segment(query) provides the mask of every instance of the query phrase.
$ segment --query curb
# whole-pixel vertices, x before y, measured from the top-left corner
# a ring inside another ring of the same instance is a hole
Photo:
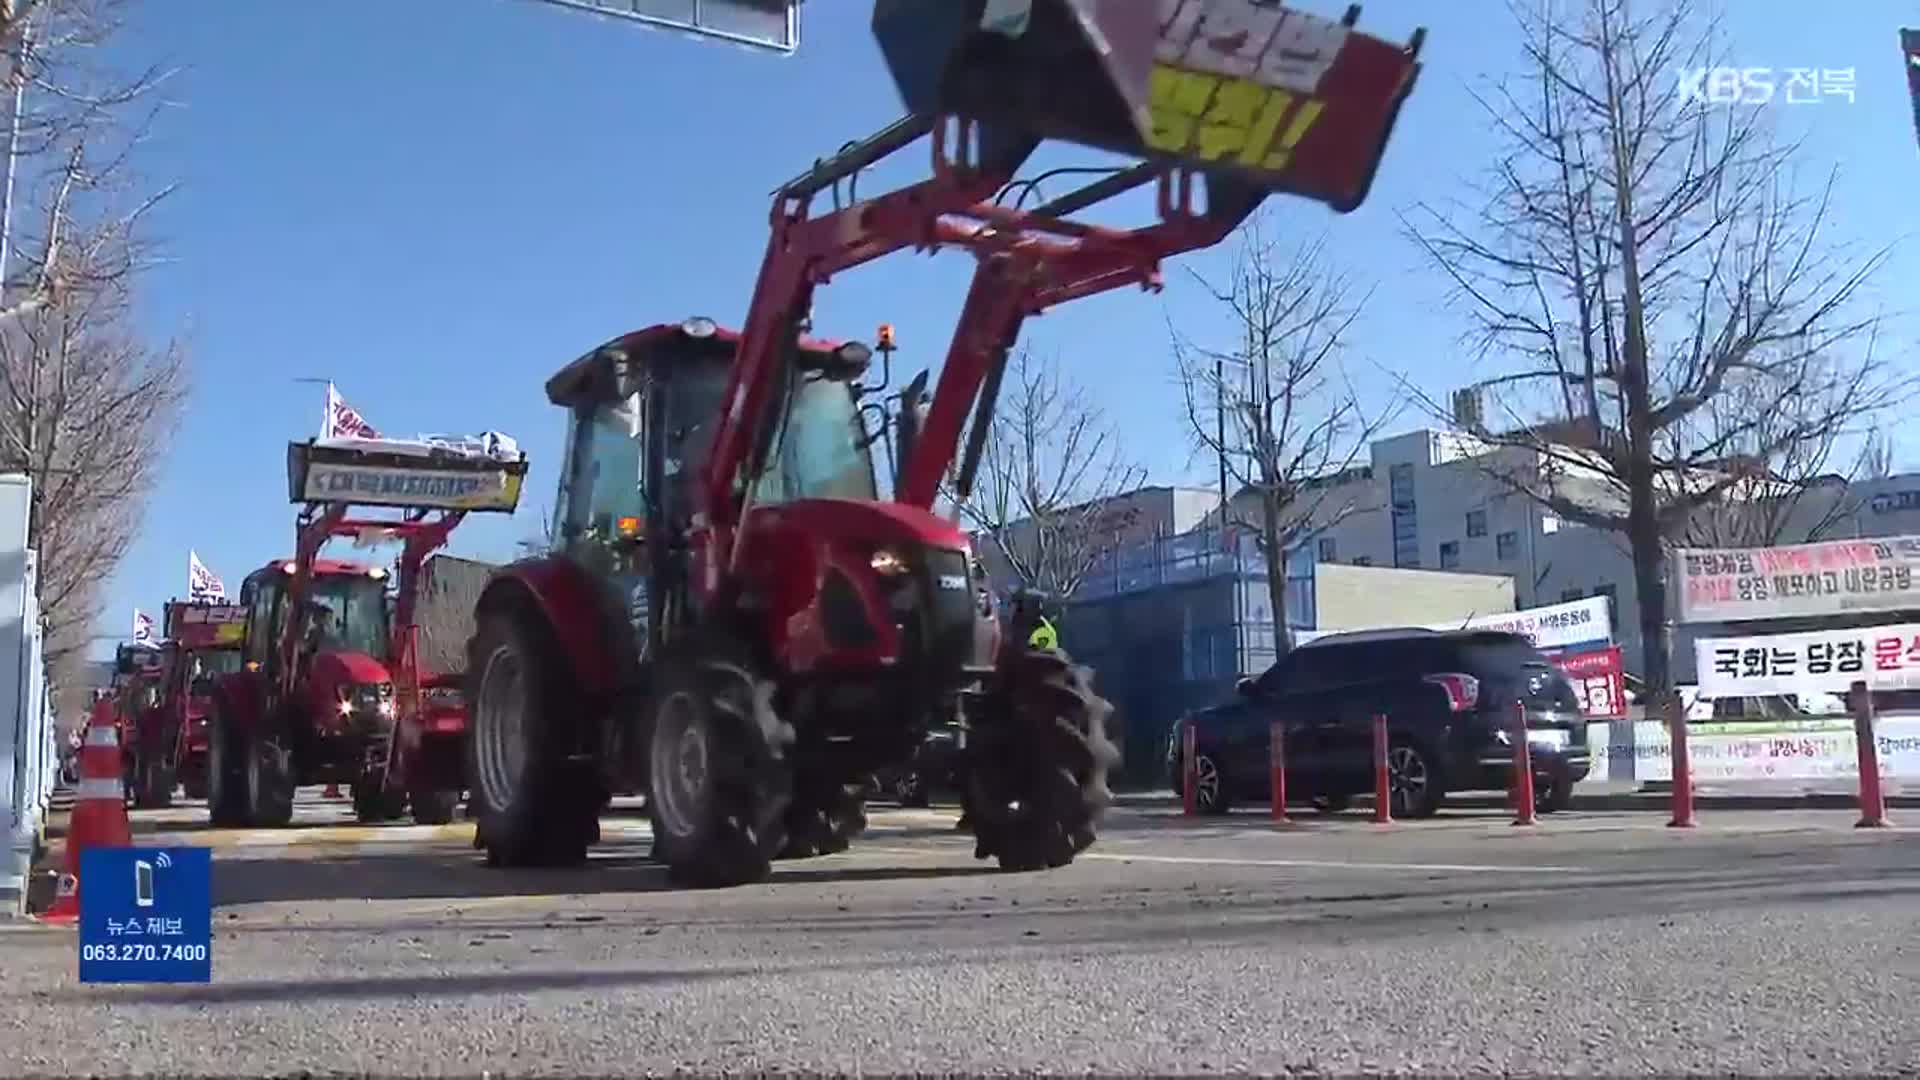
[[[1693,803],[1696,809],[1760,811],[1779,810],[1857,810],[1857,796],[1842,793],[1718,794],[1696,790]],[[1571,797],[1570,811],[1663,813],[1671,811],[1671,794],[1664,792],[1631,792],[1575,794]],[[1116,796],[1113,806],[1134,809],[1181,809],[1180,800],[1160,793]],[[1506,809],[1508,804],[1502,795],[1473,793],[1447,797],[1447,806],[1461,809]],[[1888,795],[1885,800],[1888,810],[1920,808],[1920,795]],[[1371,796],[1355,796],[1353,806],[1371,805]]]

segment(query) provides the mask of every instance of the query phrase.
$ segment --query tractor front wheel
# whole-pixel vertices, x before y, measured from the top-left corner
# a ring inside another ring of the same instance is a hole
[[[257,729],[248,733],[244,741],[245,749],[244,767],[247,811],[251,824],[257,827],[281,827],[292,821],[296,783],[294,779],[289,741],[283,725],[274,724],[266,729]]]
[[[786,816],[786,840],[781,858],[803,858],[844,852],[867,827],[865,784],[839,784],[794,797]]]
[[[442,825],[452,823],[462,793],[456,789],[423,789],[413,791],[410,796],[413,818],[416,824],[427,825]]]
[[[771,860],[785,849],[786,819],[793,781],[787,756],[794,732],[772,711],[772,686],[730,648],[685,651],[657,662],[648,710],[648,774],[647,809],[654,835],[654,859],[666,863],[676,881],[699,887],[722,887],[761,881],[769,874]]]
[[[209,743],[205,768],[209,822],[215,828],[242,827],[248,824],[244,767],[241,753],[243,738],[233,722],[230,709],[216,703],[208,727]]]
[[[488,865],[501,867],[566,866],[584,864],[589,846],[597,839],[599,809],[603,801],[597,778],[572,759],[583,711],[565,659],[538,616],[518,607],[484,612],[469,647],[467,700],[472,703],[471,732],[466,744],[471,816],[477,819],[475,846],[485,850]]]
[[[1031,649],[1006,658],[969,738],[963,810],[976,838],[976,858],[995,858],[1004,870],[1023,871],[1064,866],[1093,843],[1099,823],[1111,798],[1106,779],[1120,755],[1106,733],[1111,704],[1092,692],[1090,673],[1057,650]]]

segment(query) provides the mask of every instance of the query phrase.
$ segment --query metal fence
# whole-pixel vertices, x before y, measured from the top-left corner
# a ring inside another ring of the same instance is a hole
[[[1199,530],[1184,534],[1156,536],[1116,551],[1085,578],[1063,611],[1063,643],[1076,660],[1094,668],[1096,689],[1115,706],[1115,723],[1124,756],[1119,782],[1135,787],[1164,783],[1164,749],[1172,723],[1184,712],[1218,702],[1231,695],[1237,678],[1264,670],[1275,659],[1273,614],[1267,581],[1268,564],[1252,536],[1240,531]],[[1313,558],[1303,546],[1288,555],[1285,599],[1289,626],[1310,630],[1314,622]]]

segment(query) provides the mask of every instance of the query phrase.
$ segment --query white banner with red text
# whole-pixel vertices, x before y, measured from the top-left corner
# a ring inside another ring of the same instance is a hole
[[[1901,536],[1743,549],[1676,549],[1672,561],[1673,590],[1680,623],[1745,621],[1920,609],[1920,537]]]

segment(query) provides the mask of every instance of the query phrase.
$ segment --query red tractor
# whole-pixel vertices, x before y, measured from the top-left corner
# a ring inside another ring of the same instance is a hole
[[[171,601],[164,608],[165,639],[156,652],[158,663],[152,704],[140,711],[134,737],[125,752],[129,762],[127,783],[136,808],[169,806],[177,783],[189,799],[205,799],[208,712],[214,679],[240,670],[240,648],[245,628],[245,609],[235,604]]]
[[[437,445],[356,440],[337,446],[317,441],[289,445],[290,500],[302,506],[294,558],[258,569],[243,582],[240,601],[248,609],[244,670],[216,683],[209,760],[209,812],[214,824],[284,825],[291,819],[295,786],[318,783],[349,783],[357,818],[369,822],[395,819],[410,804],[417,823],[450,822],[461,796],[465,712],[443,686],[423,686],[416,659],[413,613],[420,566],[470,511],[511,512],[517,504],[527,459],[451,452]],[[386,569],[317,557],[324,544],[335,537],[403,544],[392,604]],[[354,506],[400,508],[400,518],[348,517]]]
[[[598,836],[597,815],[614,790],[645,790],[657,857],[683,882],[721,886],[763,879],[774,859],[840,849],[863,825],[859,796],[873,771],[909,760],[934,724],[960,717],[964,810],[981,856],[1013,870],[1063,866],[1094,841],[1116,752],[1106,727],[1110,707],[1062,651],[1029,645],[1030,627],[1013,620],[986,664],[976,650],[979,611],[968,538],[934,502],[970,496],[1007,357],[1025,319],[1060,303],[1126,286],[1158,288],[1163,258],[1219,243],[1276,190],[1351,210],[1363,200],[1415,72],[1418,39],[1404,47],[1352,32],[1356,10],[1340,23],[1249,0],[1182,0],[1174,3],[1044,0],[1014,6],[877,0],[873,27],[911,115],[780,187],[770,241],[743,328],[736,334],[702,317],[636,331],[590,352],[547,381],[547,398],[570,414],[553,554],[504,567],[479,600],[468,666],[474,726],[469,785],[490,864],[577,864]],[[901,249],[967,248],[978,267],[930,404],[919,405],[917,378],[876,432],[866,423],[870,348],[810,338],[814,291],[836,274]],[[1047,136],[1146,159],[1030,210],[1014,176]],[[861,201],[840,193],[862,170],[931,135],[932,178]],[[1157,190],[1158,222],[1129,231],[1067,216],[1141,187]],[[899,475],[888,500],[878,495],[868,447],[897,428]],[[810,214],[813,198],[832,188],[835,209]]]
[[[156,712],[161,700],[160,688],[167,656],[165,645],[131,642],[122,644],[116,650],[115,671],[110,687],[96,699],[95,711],[104,709],[112,716],[121,753],[123,790],[129,805],[144,807],[156,804],[145,799],[142,787],[144,761],[156,757],[157,738],[150,736],[146,745],[142,741],[146,718]]]

